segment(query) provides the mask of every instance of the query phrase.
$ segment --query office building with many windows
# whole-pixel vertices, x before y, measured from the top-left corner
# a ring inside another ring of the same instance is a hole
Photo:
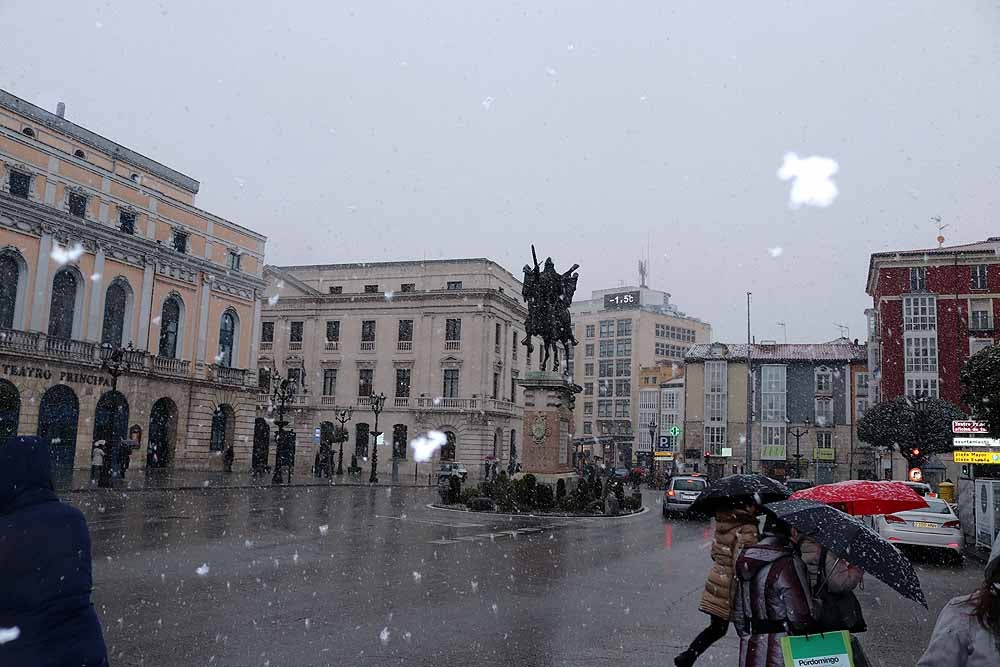
[[[856,477],[859,468],[869,469],[870,458],[855,434],[859,408],[863,408],[859,386],[867,397],[866,346],[842,338],[822,344],[780,344],[768,342],[753,345],[712,343],[695,345],[686,355],[683,443],[683,461],[686,469],[707,472],[714,478],[746,471],[747,359],[749,348],[752,373],[752,446],[753,470],[777,478],[808,477],[821,484]]]
[[[258,413],[260,432],[266,433],[274,413],[265,382],[271,368],[304,381],[306,391],[297,395],[289,417],[298,438],[296,464],[306,468],[314,462],[313,432],[337,425],[336,414],[349,407],[354,409],[345,456],[355,453],[363,469],[371,452],[374,423],[369,401],[371,392],[386,394],[384,411],[379,418],[379,430],[385,434],[385,448],[379,451],[379,475],[390,471],[394,446],[405,474],[426,480],[440,460],[462,462],[476,476],[486,458],[494,456],[505,468],[511,457],[511,442],[520,449],[519,432],[523,413],[521,391],[515,382],[528,370],[529,358],[523,340],[526,309],[521,296],[522,283],[501,266],[486,258],[266,267],[268,301],[263,308],[259,358],[262,385]],[[446,433],[447,443],[431,462],[417,466],[407,448],[408,441],[432,429]],[[537,338],[534,363],[540,360]]]
[[[571,371],[573,380],[584,389],[577,397],[574,428],[577,441],[584,448],[591,446],[593,456],[603,456],[608,464],[629,464],[649,455],[649,435],[644,422],[640,419],[639,368],[660,365],[683,367],[685,353],[693,344],[710,341],[711,329],[709,324],[685,314],[670,302],[671,294],[646,287],[621,287],[594,291],[590,299],[573,303],[571,310],[577,341]]]
[[[0,363],[0,435],[36,434],[50,440],[54,463],[62,470],[90,467],[92,443],[138,433],[142,448],[132,458],[132,467],[222,467],[222,452],[232,446],[236,467],[248,466],[256,399],[256,349],[265,237],[196,207],[197,181],[57,115],[0,90]],[[101,365],[114,349],[122,349],[122,372],[114,392],[112,377]]]

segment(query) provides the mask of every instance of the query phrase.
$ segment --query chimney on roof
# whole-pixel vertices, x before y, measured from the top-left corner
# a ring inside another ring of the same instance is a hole
[[[60,118],[65,118],[65,102],[59,101],[56,107],[56,115]]]

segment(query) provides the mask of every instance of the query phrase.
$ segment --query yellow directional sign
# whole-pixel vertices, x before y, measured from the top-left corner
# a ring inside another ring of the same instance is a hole
[[[995,464],[1000,465],[1000,452],[966,451],[955,451],[953,454],[955,463],[976,464]]]

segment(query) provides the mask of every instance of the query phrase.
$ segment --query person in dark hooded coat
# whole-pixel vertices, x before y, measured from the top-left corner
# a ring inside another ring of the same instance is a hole
[[[84,517],[79,510],[60,501],[54,492],[49,447],[40,437],[11,437],[0,445],[0,628],[6,629],[6,641],[0,645],[0,665],[22,665],[36,667],[107,667],[107,652],[98,616],[91,600],[92,582],[90,534]]]
[[[785,663],[780,645],[781,638],[787,634],[805,634],[812,628],[814,622],[807,568],[790,539],[790,529],[786,524],[769,516],[764,530],[765,536],[756,544],[744,549],[735,566],[737,589],[734,604],[733,622],[741,638],[740,667],[784,667]]]

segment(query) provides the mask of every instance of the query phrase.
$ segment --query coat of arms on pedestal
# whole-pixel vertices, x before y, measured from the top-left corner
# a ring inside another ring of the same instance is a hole
[[[543,444],[549,432],[548,422],[544,414],[538,414],[532,423],[530,429],[533,440],[537,444]]]

